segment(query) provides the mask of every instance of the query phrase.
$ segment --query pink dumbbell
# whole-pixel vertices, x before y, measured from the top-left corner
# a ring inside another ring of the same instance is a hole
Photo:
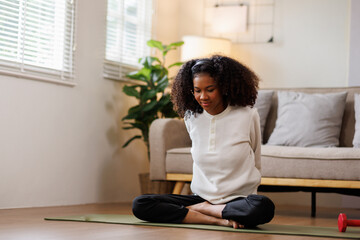
[[[338,219],[338,228],[340,232],[345,232],[348,225],[349,226],[355,226],[360,227],[360,220],[347,220],[346,214],[340,213]]]

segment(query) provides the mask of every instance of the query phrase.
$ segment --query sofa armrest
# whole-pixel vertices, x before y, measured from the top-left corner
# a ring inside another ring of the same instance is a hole
[[[157,119],[153,121],[150,127],[149,134],[150,156],[150,180],[166,180],[166,169],[165,162],[166,154],[167,150],[174,148],[189,147],[191,146],[191,141],[184,122],[183,120],[166,118],[167,119]]]

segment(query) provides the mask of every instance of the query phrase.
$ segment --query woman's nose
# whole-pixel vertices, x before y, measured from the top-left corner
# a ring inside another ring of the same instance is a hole
[[[207,94],[204,92],[202,92],[200,96],[200,99],[203,100],[208,98]]]

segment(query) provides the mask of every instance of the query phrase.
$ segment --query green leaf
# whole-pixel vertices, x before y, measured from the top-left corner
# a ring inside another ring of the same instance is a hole
[[[133,96],[137,98],[138,100],[140,97],[140,96],[139,92],[135,89],[137,87],[135,86],[126,86],[126,84],[123,88],[123,92],[127,95],[129,96]]]
[[[174,50],[179,46],[183,45],[185,43],[182,41],[178,41],[180,42],[175,42],[168,45],[165,45],[165,47],[163,51],[163,56],[165,56],[170,50]]]
[[[142,138],[142,136],[141,135],[137,135],[133,137],[128,140],[122,147],[124,148],[130,144],[133,140]]]
[[[151,110],[156,106],[157,102],[155,99],[154,101],[152,101],[144,106],[143,111],[146,112]]]
[[[131,72],[126,75],[128,77],[132,79],[134,79],[144,81],[146,82],[146,77],[142,76],[144,75],[139,74],[139,71],[133,71],[135,72]]]
[[[148,128],[148,127],[144,122],[138,121],[134,121],[136,122],[124,122],[124,124],[127,124],[132,126],[124,127],[121,129],[128,130],[136,128],[142,131],[146,131]]]
[[[139,59],[139,63],[143,65],[146,68],[151,68],[154,61],[155,63],[155,61],[161,64],[161,62],[158,58],[150,56],[146,56],[148,57],[144,57]]]
[[[156,90],[152,89],[147,91],[141,96],[141,100],[144,101],[145,101],[152,98],[156,96],[157,92]]]
[[[159,66],[159,67],[153,70],[153,74],[152,76],[153,82],[159,81],[160,79],[166,75],[168,75],[168,71],[165,67],[161,66]]]
[[[124,117],[122,119],[123,121],[126,120],[138,119],[142,117],[143,111],[142,106],[138,105],[137,105],[133,107],[132,107],[128,110],[128,114]]]
[[[158,85],[156,87],[157,91],[160,92],[164,92],[164,91],[168,85],[169,83],[168,84],[168,80],[167,76],[164,76],[159,82],[158,80]]]
[[[169,103],[171,101],[170,98],[171,98],[169,94],[165,94],[160,98],[159,102],[159,106],[162,107]]]
[[[182,46],[184,43],[184,41],[178,41],[180,42],[175,42],[168,45],[168,47],[171,47],[169,48],[174,47],[176,47],[174,48],[172,49],[174,49],[177,47]]]
[[[153,83],[157,82],[163,74],[161,70],[154,70],[151,75],[151,79]]]
[[[172,102],[170,100],[166,105],[162,107],[161,112],[163,115],[163,117],[168,118],[173,118],[178,117],[178,114],[174,111]]]
[[[134,129],[134,127],[124,127],[121,129],[127,130]]]
[[[168,83],[168,77],[169,76],[165,75],[158,81],[157,80],[158,85],[157,83],[157,88],[159,85],[166,84],[167,87]],[[161,90],[157,90],[161,92],[163,91]]]
[[[174,63],[168,66],[168,68],[174,67],[175,66],[179,66],[183,65],[183,62],[177,62],[175,63]]]
[[[141,130],[143,130],[147,127],[144,125],[145,124],[139,121],[134,122],[136,123],[129,123],[135,128],[137,128]]]
[[[159,74],[154,72],[151,76],[151,80],[153,84],[154,83],[156,82],[160,79],[160,75]]]
[[[122,120],[127,120],[136,119],[140,116],[139,115],[138,113],[131,113],[122,118]]]
[[[134,129],[136,128],[142,131],[145,131],[147,128],[147,126],[143,123],[139,121],[134,122],[136,123],[132,122],[125,122],[125,124],[128,124],[132,126],[124,127],[121,129],[127,130]]]
[[[133,72],[132,72],[128,74],[127,73],[127,77],[129,77],[129,78],[143,81],[147,81],[146,82],[150,80],[150,76],[151,70],[147,68],[143,68],[137,71]]]
[[[166,74],[157,82],[162,83],[165,81],[168,82],[168,75]]]
[[[128,110],[128,114],[133,114],[137,113],[141,111],[141,107],[139,105],[135,105],[137,106],[132,107]]]
[[[161,42],[159,41],[153,40],[149,40],[148,42],[147,40],[147,44],[149,47],[153,47],[159,49],[161,51],[165,50],[164,49],[164,48]]]

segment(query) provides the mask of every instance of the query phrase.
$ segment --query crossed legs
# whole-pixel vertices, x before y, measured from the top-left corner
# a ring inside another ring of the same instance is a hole
[[[238,198],[225,204],[214,205],[210,203],[198,196],[192,195],[182,195],[167,194],[163,195],[143,195],[136,198],[133,202],[133,212],[136,217],[145,221],[167,223],[194,223],[227,226],[235,228],[250,227],[269,222],[274,217],[274,204],[267,197],[259,195],[250,195],[245,198]]]

